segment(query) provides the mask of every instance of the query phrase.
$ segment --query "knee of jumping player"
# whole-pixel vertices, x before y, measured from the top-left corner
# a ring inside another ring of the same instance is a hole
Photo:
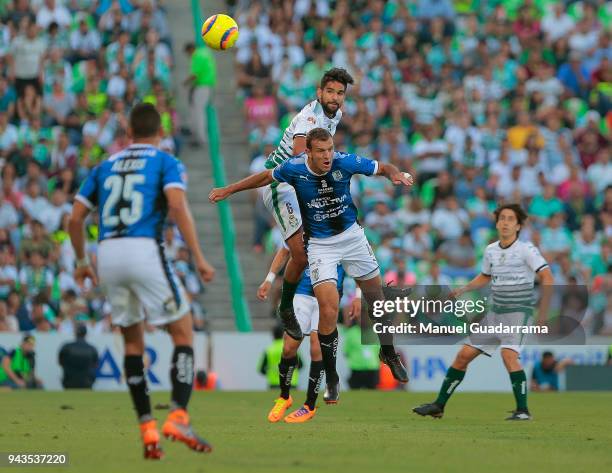
[[[338,314],[338,303],[335,301],[325,301],[319,308],[319,332],[326,334],[332,333],[336,325]]]
[[[283,340],[283,344],[282,357],[286,359],[293,358],[297,355],[298,349],[301,343],[297,341],[285,334]]]
[[[293,248],[293,250],[291,253],[291,257],[296,267],[302,271],[305,269],[308,264],[307,256],[303,246],[298,246]]]

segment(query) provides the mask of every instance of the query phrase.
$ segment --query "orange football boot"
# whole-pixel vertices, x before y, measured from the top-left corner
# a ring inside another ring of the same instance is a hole
[[[316,407],[311,410],[306,404],[299,409],[286,416],[284,420],[288,423],[303,423],[308,421],[313,418],[316,412]]]
[[[167,438],[173,441],[177,440],[185,444],[191,449],[200,452],[208,453],[212,451],[212,447],[207,441],[196,434],[191,427],[188,413],[183,409],[176,409],[170,412],[162,428],[162,434]]]
[[[283,417],[288,408],[292,406],[292,398],[290,395],[287,400],[281,397],[278,398],[274,401],[275,403],[268,415],[268,420],[274,423],[280,421]]]
[[[144,458],[158,460],[164,457],[164,453],[159,444],[160,437],[155,420],[150,420],[141,423],[140,426],[141,436],[144,446]]]

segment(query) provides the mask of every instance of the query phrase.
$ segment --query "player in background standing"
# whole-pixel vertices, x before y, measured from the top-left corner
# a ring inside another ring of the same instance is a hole
[[[527,215],[519,204],[507,204],[501,206],[494,212],[499,240],[487,246],[484,253],[482,263],[482,272],[466,285],[453,291],[452,296],[458,297],[466,292],[481,288],[491,283],[493,307],[479,325],[488,325],[523,326],[527,325],[533,309],[534,280],[537,273],[544,290],[539,309],[538,324],[542,325],[546,322],[550,293],[549,288],[554,282],[551,270],[537,248],[530,242],[519,241],[519,233]],[[436,400],[432,403],[423,404],[412,410],[422,416],[442,417],[446,403],[463,379],[469,364],[480,354],[489,355],[498,346],[491,344],[491,339],[484,341],[475,336],[471,336],[470,344],[465,344],[459,352],[447,373]],[[522,345],[524,333],[512,333],[500,336],[497,341],[501,346],[501,356],[509,375],[516,402],[516,410],[505,420],[531,420],[527,404],[527,384],[526,375],[519,360],[519,351]]]
[[[337,320],[339,302],[337,265],[341,263],[347,274],[355,279],[368,305],[371,318],[374,305],[385,299],[383,292],[379,266],[362,228],[357,222],[357,211],[350,193],[350,178],[355,174],[384,176],[394,184],[413,185],[412,176],[397,169],[394,165],[382,163],[352,154],[334,152],[334,144],[331,134],[323,128],[316,128],[307,133],[305,154],[291,159],[274,169],[257,174],[225,187],[213,189],[209,195],[209,200],[214,203],[225,199],[234,193],[267,185],[274,181],[287,183],[294,187],[304,219],[305,239],[311,279],[319,307],[319,340],[326,372],[335,371],[338,341]],[[379,334],[381,341],[380,357],[390,368],[395,379],[401,382],[408,382],[407,372],[394,348],[392,336]],[[327,383],[331,398],[339,397],[339,379],[332,380],[328,379]]]
[[[89,212],[97,208],[100,220],[97,273],[111,303],[113,323],[120,326],[124,341],[124,370],[131,397],[139,419],[145,458],[160,459],[163,455],[159,442],[159,434],[153,417],[143,363],[145,314],[149,324],[166,327],[174,345],[170,372],[172,408],[162,429],[164,436],[181,441],[195,451],[208,452],[213,448],[192,430],[187,409],[192,387],[194,370],[192,317],[187,295],[179,279],[166,259],[162,242],[162,230],[168,214],[176,224],[193,256],[196,269],[205,282],[213,279],[214,269],[204,257],[200,248],[194,223],[186,197],[186,175],[184,167],[178,159],[157,149],[163,134],[160,115],[152,104],[139,104],[130,112],[129,131],[133,144],[102,162],[91,171],[75,199],[69,226],[70,235],[77,259],[75,278],[81,285],[86,278],[97,284],[97,276],[86,255],[84,224]]]
[[[309,268],[304,271],[298,286],[293,302],[294,310],[302,331],[305,335],[310,337],[310,351],[311,361],[306,401],[302,407],[285,417],[285,422],[292,423],[300,423],[308,421],[316,414],[316,402],[324,370],[321,351],[317,334],[319,319],[319,307],[311,284]],[[283,342],[283,351],[279,367],[279,383],[281,392],[268,416],[269,422],[278,422],[293,403],[290,393],[292,374],[298,363],[297,354],[301,342],[285,335]],[[277,275],[286,263],[289,257],[289,250],[285,247],[281,247],[277,252],[272,262],[267,276],[258,289],[257,295],[260,300],[266,300],[268,294]],[[360,297],[355,297],[349,312],[349,317],[353,319],[359,316],[361,309]],[[341,265],[338,265],[338,290],[341,298],[344,278],[344,271]],[[331,399],[327,390],[324,396],[325,403],[336,404],[339,399]],[[335,370],[330,373],[326,373],[326,377],[334,379],[339,376]]]
[[[301,212],[293,187],[285,183],[273,181],[265,188],[263,197],[265,206],[272,214],[290,251],[291,257],[285,269],[279,309],[279,314],[286,332],[294,339],[300,340],[303,336],[293,310],[293,298],[302,274],[308,262],[304,247]],[[324,128],[333,136],[342,116],[341,108],[344,102],[348,85],[355,82],[347,71],[341,68],[332,68],[324,74],[317,89],[317,99],[306,105],[293,119],[285,131],[278,147],[271,153],[266,162],[266,169],[273,169],[287,160],[304,152],[306,148],[306,134],[311,130],[318,127]]]

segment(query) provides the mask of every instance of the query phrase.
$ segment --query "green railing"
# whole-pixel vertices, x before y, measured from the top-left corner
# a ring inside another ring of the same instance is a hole
[[[230,284],[230,293],[235,319],[236,327],[239,331],[248,332],[252,330],[251,321],[248,306],[243,294],[243,288],[242,273],[235,244],[236,237],[230,204],[227,200],[217,204],[222,235],[225,257]],[[214,186],[221,187],[226,185],[226,181],[223,156],[220,151],[220,134],[216,111],[211,102],[206,109],[208,127],[209,151],[212,167]],[[203,20],[200,8],[199,0],[192,0],[191,3],[195,41],[199,48],[203,43],[200,32]]]

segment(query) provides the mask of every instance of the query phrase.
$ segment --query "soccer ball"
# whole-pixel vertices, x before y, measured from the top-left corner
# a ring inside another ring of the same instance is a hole
[[[239,35],[238,26],[235,20],[230,16],[223,14],[217,14],[208,18],[203,24],[201,32],[202,37],[205,43],[210,47],[217,50],[225,50],[231,48],[235,43]]]

